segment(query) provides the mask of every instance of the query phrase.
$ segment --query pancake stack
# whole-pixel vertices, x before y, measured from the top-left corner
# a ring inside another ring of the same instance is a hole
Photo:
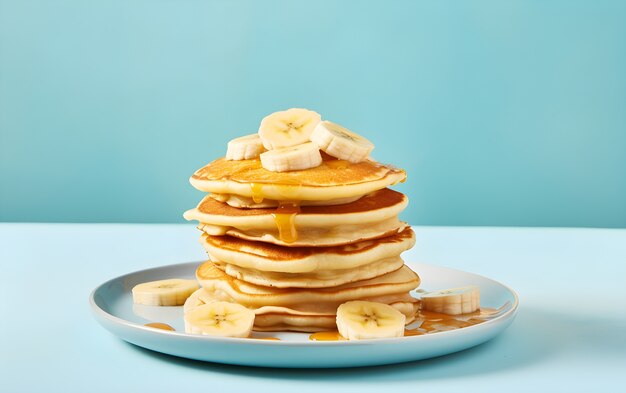
[[[337,329],[336,320],[337,308],[345,302],[363,300],[388,304],[406,316],[406,325],[414,320],[419,302],[408,293],[420,285],[420,277],[404,264],[399,254],[415,245],[415,235],[409,226],[397,217],[408,204],[406,196],[387,187],[406,180],[405,171],[375,161],[368,157],[357,162],[337,158],[321,151],[318,165],[300,170],[268,170],[259,156],[235,159],[220,158],[196,171],[190,179],[191,185],[207,194],[196,207],[184,213],[185,219],[199,221],[200,241],[211,259],[197,268],[196,277],[201,286],[185,303],[185,313],[207,303],[218,302],[237,303],[255,312],[254,331],[292,331],[313,332]]]

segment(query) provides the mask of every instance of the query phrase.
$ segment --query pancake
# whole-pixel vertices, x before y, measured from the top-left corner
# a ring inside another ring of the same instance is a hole
[[[322,310],[318,309],[308,309],[304,307],[296,308],[273,306],[250,307],[255,313],[254,331],[291,331],[312,332],[336,329],[336,307],[332,306]],[[406,324],[411,323],[415,318],[418,308],[419,301],[408,294],[399,295],[368,299],[368,300],[383,302],[397,309],[406,316]],[[234,300],[224,293],[211,292],[203,287],[192,294],[184,304],[184,313],[188,312],[199,306],[216,301],[232,301]]]
[[[368,298],[404,294],[418,287],[420,283],[420,279],[418,275],[405,265],[401,268],[393,272],[369,280],[359,281],[335,287],[314,289],[274,288],[251,284],[231,277],[209,261],[200,265],[196,271],[196,277],[201,286],[212,293],[231,298],[235,302],[248,307],[276,306],[293,307],[316,307],[320,308],[337,307],[342,303],[352,300],[360,300]]]
[[[234,228],[228,228],[201,224],[197,227],[208,235],[219,236],[228,235],[239,238],[254,241],[271,243],[288,247],[314,247],[335,246],[351,244],[357,242],[391,236],[405,229],[407,224],[398,220],[396,217],[382,222],[365,227],[358,225],[342,225],[328,228],[327,230],[314,228],[312,229],[298,230],[297,240],[288,242],[281,239],[280,230],[249,230],[245,231]]]
[[[409,204],[405,195],[389,189],[383,189],[371,193],[351,203],[332,206],[303,206],[298,208],[276,209],[239,209],[220,202],[208,196],[203,199],[197,207],[184,213],[185,219],[201,221],[199,228],[208,234],[217,236],[230,235],[246,239],[273,243],[288,246],[318,246],[348,244],[367,239],[378,238],[391,235],[404,229],[407,225],[398,220],[397,216]]]
[[[265,272],[300,273],[310,273],[333,270],[357,269],[362,266],[384,259],[396,256],[409,249],[415,244],[415,235],[411,228],[407,228],[402,231],[391,236],[373,240],[368,240],[348,245],[329,247],[283,247],[273,244],[250,241],[229,236],[214,236],[202,235],[201,243],[211,258],[226,263],[244,268]]]
[[[367,280],[392,272],[401,268],[405,262],[398,256],[397,256],[376,261],[358,268],[325,270],[321,270],[311,273],[294,273],[264,272],[253,269],[244,268],[212,259],[213,263],[231,277],[253,284],[264,286],[279,288],[322,288],[333,287],[357,281]]]
[[[191,184],[200,191],[220,194],[233,194],[251,198],[259,202],[263,199],[279,200],[317,201],[356,197],[381,189],[405,180],[407,175],[403,170],[368,160],[358,163],[352,163],[323,154],[323,161],[320,166],[299,171],[273,172],[263,168],[259,158],[247,160],[234,161],[223,158],[217,159],[195,172],[190,179]]]

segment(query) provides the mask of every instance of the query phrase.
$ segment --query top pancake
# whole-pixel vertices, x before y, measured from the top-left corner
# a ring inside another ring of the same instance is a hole
[[[358,197],[405,180],[407,174],[403,170],[368,160],[358,163],[352,163],[323,154],[323,161],[320,166],[299,171],[273,172],[263,168],[259,159],[233,161],[222,158],[216,160],[196,171],[190,179],[191,185],[202,191],[220,194],[233,194],[253,198],[257,201],[262,199],[281,200],[319,201],[342,198]]]

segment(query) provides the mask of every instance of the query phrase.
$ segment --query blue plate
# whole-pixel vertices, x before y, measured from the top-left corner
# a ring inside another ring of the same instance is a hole
[[[433,290],[472,285],[480,286],[482,307],[502,308],[501,312],[494,318],[480,324],[459,329],[424,335],[387,339],[352,341],[309,341],[309,334],[285,332],[271,333],[254,333],[253,338],[278,337],[281,341],[201,336],[184,333],[182,307],[157,307],[134,305],[132,301],[131,288],[139,283],[169,278],[194,278],[196,269],[201,261],[154,268],[127,274],[108,281],[97,287],[90,296],[90,303],[94,316],[102,326],[123,340],[154,351],[197,360],[239,365],[270,367],[309,368],[347,367],[381,365],[431,358],[463,350],[488,341],[508,327],[515,317],[518,306],[518,298],[514,291],[502,284],[482,276],[447,268],[424,264],[407,263],[422,279],[421,289]],[[142,326],[149,322],[162,322],[171,325],[177,331],[168,331]]]

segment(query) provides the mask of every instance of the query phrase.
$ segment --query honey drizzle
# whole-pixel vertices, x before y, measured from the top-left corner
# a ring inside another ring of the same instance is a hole
[[[346,169],[352,164],[349,161],[338,159],[334,160],[329,160],[324,162],[326,165],[332,169],[337,169],[341,170]]]
[[[298,204],[294,202],[280,202],[278,207],[272,215],[273,217],[279,232],[279,239],[287,243],[292,243],[296,241],[298,237],[297,229],[295,225],[295,217],[300,212],[300,208]]]
[[[417,329],[405,329],[404,334],[405,337],[411,336],[422,335],[426,334],[428,332]]]
[[[338,331],[321,331],[323,332],[318,332],[314,333],[309,336],[309,340],[314,341],[338,341],[345,340],[345,338],[344,337],[340,335]]]
[[[451,315],[429,311],[420,310],[415,321],[420,324],[416,328],[405,330],[405,336],[410,336],[435,333],[445,331],[454,330],[479,324],[496,317],[507,308],[511,303],[507,303],[498,309],[488,308],[482,308],[475,312],[458,315]]]
[[[167,324],[163,323],[153,322],[155,323],[148,323],[143,325],[145,326],[163,330],[175,331],[175,329],[171,326]]]
[[[263,184],[257,183],[250,183],[251,193],[252,198],[255,204],[256,203],[262,203],[264,199],[264,197],[262,193]]]
[[[286,181],[284,184],[275,184],[274,186],[279,193],[287,200],[281,200],[276,210],[272,215],[276,224],[279,234],[280,240],[286,243],[292,243],[296,241],[298,237],[297,231],[295,225],[295,217],[300,211],[299,201],[295,200],[299,193],[301,184],[297,182]],[[252,199],[254,203],[262,203],[265,197],[263,190],[264,184],[251,182],[250,185]]]

